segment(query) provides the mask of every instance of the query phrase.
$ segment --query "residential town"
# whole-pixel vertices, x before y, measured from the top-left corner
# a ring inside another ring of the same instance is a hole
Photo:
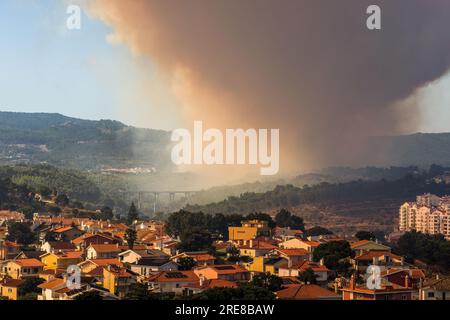
[[[239,225],[229,226],[226,234],[213,241],[211,250],[183,251],[182,240],[169,234],[167,222],[144,219],[137,219],[128,224],[116,221],[36,214],[29,221],[22,213],[11,211],[0,211],[0,295],[2,299],[19,300],[77,300],[88,299],[107,300],[172,299],[193,299],[199,296],[211,298],[212,294],[236,294],[237,290],[244,288],[261,299],[316,300],[445,300],[450,298],[450,278],[446,277],[445,270],[434,268],[423,261],[399,254],[392,249],[405,232],[415,229],[421,233],[442,233],[448,240],[448,223],[445,218],[448,211],[448,197],[440,198],[429,194],[417,197],[417,203],[406,203],[400,207],[400,231],[380,240],[366,230],[353,235],[336,235],[317,228],[313,236],[304,230],[271,225],[264,217],[240,221]],[[25,225],[37,236],[33,241],[25,243],[9,240]],[[288,218],[290,213],[281,211]],[[274,221],[280,221],[279,215]]]

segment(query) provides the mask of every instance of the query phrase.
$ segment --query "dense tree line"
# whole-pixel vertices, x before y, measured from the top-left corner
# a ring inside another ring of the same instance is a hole
[[[434,235],[424,234],[413,231],[412,232],[408,232],[401,236],[394,247],[393,251],[398,254],[405,257],[406,261],[412,263],[416,259],[417,259],[428,264],[431,268],[441,272],[449,273],[450,269],[450,242],[445,239],[443,235]]]
[[[235,214],[225,215],[220,213],[214,214],[206,214],[202,212],[191,212],[183,210],[173,213],[168,217],[166,225],[166,230],[172,237],[179,237],[181,241],[180,248],[185,251],[206,250],[210,249],[211,243],[216,239],[228,239],[228,227],[233,226],[240,226],[242,221],[255,219],[260,220],[267,221],[270,228],[273,228],[277,226],[304,229],[303,219],[292,215],[289,211],[283,209],[278,212],[274,221],[270,215],[263,213],[255,212],[245,215]]]
[[[429,173],[421,175],[417,174],[409,174],[397,180],[390,180],[368,181],[360,180],[343,183],[322,183],[317,185],[298,187],[291,185],[281,185],[270,191],[262,193],[244,193],[237,197],[230,197],[225,200],[205,205],[190,205],[186,206],[186,210],[191,211],[200,211],[208,213],[213,213],[220,212],[224,214],[238,213],[241,214],[253,211],[263,211],[272,208],[294,207],[300,205],[312,203],[326,205],[340,203],[348,203],[372,200],[373,201],[381,201],[384,199],[397,200],[399,204],[405,201],[413,200],[417,194],[429,192],[439,195],[450,194],[450,185],[436,183],[430,179]],[[433,169],[434,171],[439,172],[439,170]]]

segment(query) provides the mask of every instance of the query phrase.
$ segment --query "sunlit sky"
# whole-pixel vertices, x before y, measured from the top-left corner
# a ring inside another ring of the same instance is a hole
[[[107,35],[112,32],[105,25],[83,14],[81,30],[66,30],[67,1],[55,0],[1,0],[0,8],[0,110],[5,111],[30,112],[57,112],[65,115],[87,119],[114,119],[136,126],[169,129],[177,122],[171,120],[175,113],[171,112],[165,117],[160,115],[157,120],[149,115],[153,109],[157,115],[165,114],[163,109],[174,108],[168,101],[158,106],[149,99],[137,99],[133,94],[142,83],[142,77],[152,78],[154,71],[151,61],[141,61],[138,66],[135,59],[125,45],[111,45],[106,40]],[[149,81],[154,92],[165,85]],[[145,119],[138,113],[144,109],[150,110]]]
[[[136,59],[125,45],[112,45],[105,40],[111,30],[99,21],[92,19],[84,14],[82,18],[82,29],[70,31],[65,28],[67,16],[66,9],[69,1],[55,0],[0,0],[0,110],[5,111],[30,112],[56,112],[75,117],[87,119],[114,119],[132,125],[162,129],[173,129],[178,123],[176,98],[170,96],[170,90],[166,84],[159,81],[151,61],[141,61],[137,64]],[[420,91],[418,100],[421,106],[422,123],[418,131],[427,132],[450,131],[450,77],[447,76]],[[145,82],[148,88],[142,88],[142,78],[146,78]],[[141,114],[142,110],[148,110],[145,115]],[[135,95],[136,91],[147,93]]]

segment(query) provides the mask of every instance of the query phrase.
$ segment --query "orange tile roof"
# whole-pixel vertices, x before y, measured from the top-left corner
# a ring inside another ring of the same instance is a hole
[[[303,242],[313,247],[316,247],[320,245],[322,243],[317,241],[302,240],[302,242]]]
[[[5,287],[14,287],[16,288],[21,286],[24,282],[24,280],[18,279],[12,279],[6,278],[1,281],[0,282],[0,286]]]
[[[72,240],[72,243],[75,244],[80,244],[85,239],[88,237],[93,235],[93,233],[88,232],[84,234],[83,234],[80,236]]]
[[[309,300],[333,298],[337,300],[341,296],[331,291],[323,288],[317,285],[311,284],[298,284],[296,285],[292,285],[285,289],[276,292],[276,295],[281,299]]]
[[[184,285],[184,287],[193,288],[207,289],[216,288],[236,288],[238,283],[231,281],[219,279],[210,279],[208,280],[204,280],[204,282],[202,286],[200,286],[200,281]]]
[[[239,249],[250,249],[248,250],[257,249],[265,249],[269,250],[274,249],[279,247],[273,245],[270,243],[263,241],[254,241],[251,246],[249,245],[239,246]]]
[[[60,227],[52,231],[55,233],[62,233],[73,229],[73,227],[69,226],[65,227]]]
[[[85,275],[92,276],[103,276],[103,268],[102,266],[98,266],[96,267],[90,271],[86,273],[85,274]]]
[[[379,294],[387,293],[392,292],[412,292],[413,290],[412,288],[408,288],[398,285],[394,283],[391,283],[387,284],[381,285],[381,289],[368,289],[367,287],[363,286],[359,286],[354,289],[349,288],[351,287],[346,287],[342,288],[342,291],[356,292],[358,293]]]
[[[381,271],[381,275],[382,277],[394,274],[400,272],[406,272],[409,276],[412,279],[425,278],[425,274],[423,270],[421,269],[404,269],[392,268],[390,269],[389,269]]]
[[[44,283],[43,283],[38,286],[38,288],[45,289],[52,289],[65,284],[65,280],[64,279],[56,278]]]
[[[109,240],[115,240],[114,237],[104,234],[100,233],[96,233],[88,232],[73,240],[72,239],[72,243],[77,244],[79,244],[85,240],[91,237],[98,236],[105,238],[106,238]]]
[[[110,265],[123,266],[123,263],[121,262],[117,259],[112,258],[110,259],[98,259],[86,260],[85,263],[87,262],[91,262],[98,266],[105,266]]]
[[[124,239],[126,235],[126,233],[121,231],[119,232],[114,232],[114,236],[118,237],[122,239]]]
[[[91,244],[90,247],[91,247],[97,252],[105,253],[112,252],[121,252],[120,248],[115,244]]]
[[[68,252],[58,253],[57,252],[57,256],[61,259],[76,259],[81,258],[82,254],[82,252],[80,251],[66,251]]]
[[[124,224],[120,223],[121,224],[116,224],[112,226],[116,229],[128,230],[126,229],[130,228]]]
[[[304,271],[310,268],[311,269],[316,272],[326,272],[331,271],[324,265],[319,264],[321,263],[314,262],[307,260],[305,260],[299,264],[298,269]]]
[[[366,240],[361,240],[356,242],[355,242],[351,244],[351,248],[354,248],[367,243],[372,241]]]
[[[237,286],[238,285],[234,282],[226,280],[218,279],[211,279],[209,280],[205,280],[209,282],[208,287],[209,288],[223,287],[228,288],[236,288]]]
[[[202,262],[212,260],[216,259],[215,258],[215,257],[207,253],[203,252],[184,252],[172,257],[172,259],[176,259],[182,257],[190,257],[193,259],[198,262]]]
[[[308,269],[312,269],[315,272],[327,272],[331,271],[324,265],[319,264],[321,263],[314,262],[307,260],[305,260],[297,264],[293,264],[291,268],[292,269],[297,269],[300,271],[304,271]],[[289,268],[288,265],[284,265],[279,267],[281,269],[285,269]]]
[[[107,265],[109,266],[104,266],[103,269],[105,271],[113,273],[116,276],[123,278],[129,278],[133,276],[127,269],[114,265]]]
[[[198,261],[196,262],[201,262],[213,260],[215,259],[215,257],[209,254],[200,254],[198,255],[194,255],[192,256],[194,260]]]
[[[46,269],[48,270],[43,270],[43,271],[38,274],[40,275],[52,275],[59,276],[66,272],[66,270],[64,269]]]
[[[197,268],[196,270],[201,270],[207,268],[209,268],[213,270],[218,274],[222,275],[226,274],[247,273],[249,272],[246,268],[240,265],[232,264],[227,264],[223,265],[211,265]]]
[[[199,279],[196,274],[192,271],[164,271],[150,277],[149,280],[151,282],[185,282],[190,283],[199,281]]]
[[[145,245],[137,245],[135,244],[131,250],[136,251],[142,251],[147,250],[147,246]],[[130,250],[130,249],[128,245],[122,245],[118,247],[123,251],[127,251]]]
[[[370,251],[366,253],[358,256],[354,258],[355,260],[360,261],[369,261],[374,260],[372,259],[376,257],[378,258],[384,256],[388,256],[394,259],[400,260],[401,258],[400,256],[390,253],[392,252],[386,251]]]
[[[42,267],[45,265],[40,261],[36,259],[33,258],[29,259],[19,259],[11,261],[21,266],[22,267]]]
[[[307,250],[300,248],[302,249],[283,249],[279,248],[281,249],[276,249],[276,251],[280,252],[288,256],[300,256],[307,255],[309,254]]]

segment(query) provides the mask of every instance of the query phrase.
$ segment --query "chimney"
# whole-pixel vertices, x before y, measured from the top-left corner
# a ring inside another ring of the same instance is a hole
[[[350,283],[349,288],[350,290],[354,290],[356,287],[356,280],[354,275],[352,275],[350,279]]]
[[[292,259],[290,258],[288,258],[288,267],[289,269],[292,268]],[[290,270],[289,271],[290,273]]]
[[[404,266],[405,260],[404,262],[404,258],[402,255],[401,260],[401,266]]]
[[[436,274],[436,280],[439,280],[440,276],[439,278],[439,274]]]
[[[324,258],[321,258],[319,262],[320,265],[323,266],[324,266]]]
[[[199,278],[199,283],[201,288],[204,284],[205,278],[205,277],[201,274]]]
[[[409,288],[410,286],[410,281],[409,281],[410,279],[408,275],[406,275],[405,278],[405,282],[404,284],[405,288]]]

